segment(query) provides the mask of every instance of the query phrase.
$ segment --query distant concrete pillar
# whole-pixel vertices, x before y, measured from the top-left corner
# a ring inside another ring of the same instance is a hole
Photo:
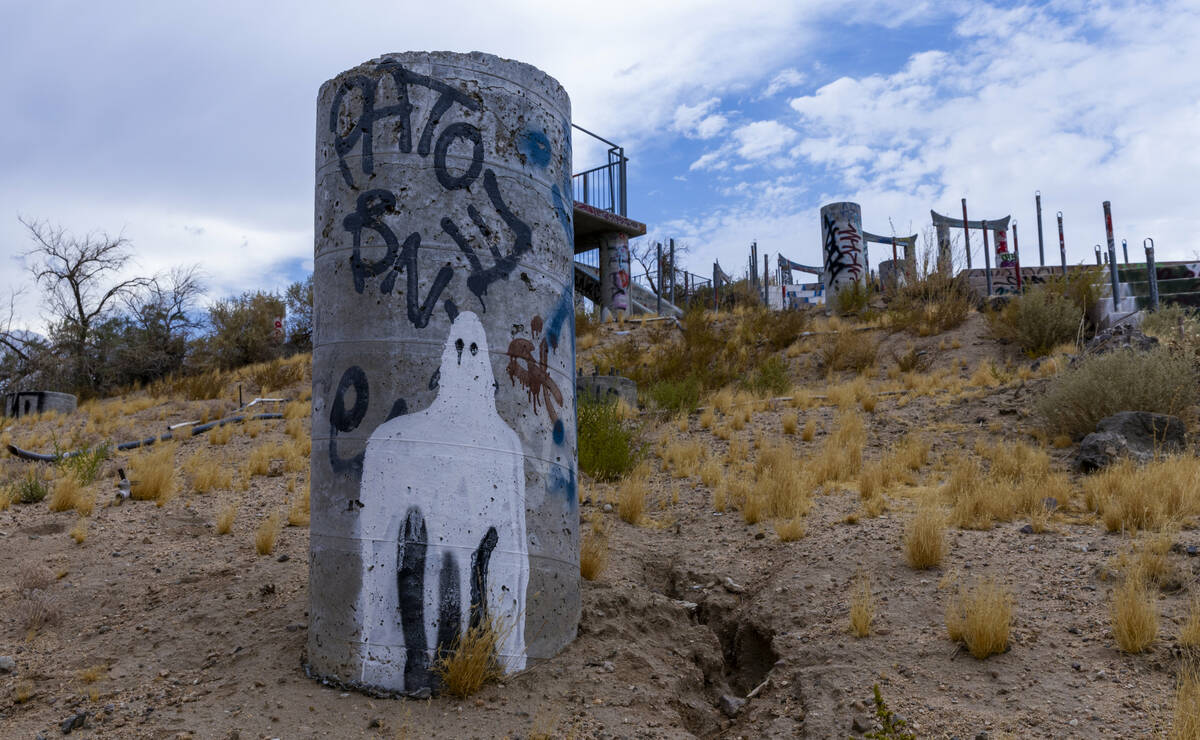
[[[950,235],[949,225],[943,222],[939,222],[935,224],[936,228],[937,251],[936,268],[937,272],[941,274],[948,275],[952,273],[953,269],[952,245]]]
[[[615,320],[619,314],[628,314],[630,310],[629,295],[630,271],[630,254],[627,235],[619,232],[611,232],[599,237],[599,260],[600,264],[602,321]]]
[[[309,675],[340,685],[421,696],[437,689],[434,662],[468,626],[493,618],[501,624],[498,659],[507,672],[551,656],[575,637],[580,614],[570,168],[570,108],[568,96],[556,81],[532,66],[479,53],[410,52],[380,57],[339,75],[321,86],[317,105],[313,395],[308,662]]]
[[[867,277],[864,240],[861,222],[861,209],[858,203],[842,202],[825,205],[820,211],[822,231],[823,255],[824,261],[822,279],[829,302],[841,288],[856,283],[865,283]]]

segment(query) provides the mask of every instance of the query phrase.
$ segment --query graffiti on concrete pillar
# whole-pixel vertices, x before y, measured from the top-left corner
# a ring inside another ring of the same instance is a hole
[[[1017,263],[1017,257],[1014,253],[1009,251],[1007,243],[1007,229],[995,229],[994,236],[997,268],[1015,268]]]
[[[507,672],[525,668],[524,617],[529,568],[525,521],[525,475],[521,440],[495,409],[495,384],[484,327],[475,314],[464,310],[453,322],[443,348],[436,397],[426,409],[399,416],[378,426],[369,437],[364,454],[354,537],[360,542],[363,584],[355,607],[362,620],[361,682],[371,685],[403,685],[408,692],[432,685],[430,672],[439,652],[447,651],[465,628],[495,617],[503,628],[497,658]],[[464,447],[472,448],[472,463],[465,466],[451,456]]]
[[[826,282],[830,285],[838,285],[862,280],[865,276],[865,260],[863,236],[861,225],[861,211],[856,203],[838,203],[826,206],[821,209]]]
[[[608,282],[602,288],[606,293],[608,307],[612,312],[623,311],[629,312],[630,254],[627,235],[620,233],[613,233],[605,237],[605,248],[601,253],[607,253],[605,258],[608,262]]]
[[[527,391],[529,400],[536,415],[539,411],[539,405],[544,404],[549,419],[557,434],[561,425],[558,418],[557,407],[561,407],[564,402],[563,394],[551,376],[549,370],[549,354],[551,347],[547,337],[543,335],[543,320],[541,316],[534,316],[530,323],[531,340],[516,336],[510,343],[506,354],[510,357],[505,371],[514,385],[519,382]],[[539,357],[534,357],[535,342]]]

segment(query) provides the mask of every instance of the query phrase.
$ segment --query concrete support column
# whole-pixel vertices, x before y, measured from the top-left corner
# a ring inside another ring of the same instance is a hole
[[[630,272],[630,254],[627,235],[619,232],[610,232],[601,236],[598,241],[599,250],[601,305],[601,321],[616,320],[619,316],[628,315],[630,308],[629,294]]]
[[[936,268],[937,272],[944,275],[952,275],[953,267],[952,247],[949,226],[945,223],[939,222],[935,224],[936,228],[937,251]]]
[[[323,681],[380,692],[421,696],[437,690],[436,662],[471,625],[493,622],[499,627],[498,661],[509,672],[550,656],[575,638],[580,611],[578,537],[570,117],[569,97],[556,81],[532,66],[479,53],[410,52],[380,57],[339,75],[321,86],[317,104],[313,385],[308,672]]]
[[[824,261],[822,279],[828,301],[832,304],[834,297],[841,288],[857,283],[865,283],[868,277],[866,266],[866,248],[863,236],[860,205],[856,203],[842,202],[825,205],[820,211],[822,230],[823,256]]]

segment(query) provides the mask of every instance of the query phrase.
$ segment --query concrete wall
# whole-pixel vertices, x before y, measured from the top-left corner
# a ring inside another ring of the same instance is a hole
[[[4,395],[3,416],[17,418],[51,411],[66,414],[75,411],[77,407],[77,397],[71,394],[48,391],[26,391],[20,392],[8,393]]]
[[[578,375],[576,379],[576,392],[580,401],[589,400],[596,402],[619,399],[624,400],[631,408],[637,408],[637,386],[634,380],[616,375],[600,375]]]
[[[822,279],[826,293],[835,294],[843,287],[865,281],[867,277],[867,256],[862,227],[861,208],[857,203],[843,202],[829,204],[821,208],[821,217],[824,269]]]
[[[436,689],[432,663],[470,625],[493,617],[501,620],[500,660],[507,671],[552,655],[575,637],[580,609],[574,373],[573,232],[569,204],[571,158],[569,97],[556,81],[529,65],[478,53],[412,52],[388,55],[349,70],[321,86],[317,105],[312,497],[308,666],[312,674],[338,684],[420,695]]]

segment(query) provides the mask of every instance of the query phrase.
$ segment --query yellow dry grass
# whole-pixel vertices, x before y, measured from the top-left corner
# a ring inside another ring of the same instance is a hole
[[[273,553],[278,535],[282,527],[283,518],[279,512],[273,512],[262,520],[256,530],[254,539],[256,551],[259,555],[269,555]]]
[[[1176,692],[1173,709],[1173,720],[1169,737],[1173,740],[1194,740],[1200,737],[1200,673],[1192,662],[1188,662],[1181,666],[1176,683]]]
[[[62,475],[55,480],[48,502],[49,511],[56,512],[67,511],[75,508],[78,500],[82,493],[82,488],[74,474],[65,471]]]
[[[789,445],[777,442],[763,446],[754,467],[754,484],[750,498],[755,500],[754,505],[765,506],[764,514],[774,518],[792,519],[805,514],[811,509],[813,484],[803,462]]]
[[[232,484],[232,473],[222,460],[210,457],[201,452],[196,452],[186,465],[191,474],[193,490],[198,493],[204,493],[219,489],[228,489]]]
[[[702,429],[711,430],[715,422],[715,411],[711,408],[705,408],[701,413],[699,419],[699,424]]]
[[[133,500],[153,500],[160,508],[176,494],[176,474],[175,455],[176,447],[174,443],[160,443],[135,455],[129,464],[131,485],[130,495]]]
[[[803,538],[807,532],[807,526],[805,518],[799,514],[788,519],[777,520],[775,524],[775,528],[777,535],[781,541],[786,542],[796,541]]]
[[[916,513],[906,527],[903,544],[906,561],[914,569],[925,569],[939,565],[945,556],[946,545],[945,540],[945,518],[940,509],[929,501],[919,506]]]
[[[861,469],[863,447],[866,440],[866,432],[862,417],[854,412],[840,412],[836,417],[833,430],[822,445],[822,449],[810,460],[809,468],[814,486],[828,482],[849,480],[855,477]]]
[[[287,522],[289,526],[303,527],[308,526],[310,519],[310,486],[308,480],[305,483],[296,496],[291,500],[287,517]]]
[[[964,643],[970,653],[977,659],[983,659],[991,655],[1002,653],[1007,650],[1012,618],[1012,598],[1008,589],[989,578],[977,578],[971,587],[960,586],[957,593],[950,598],[945,611],[945,621],[950,639]]]
[[[703,444],[698,440],[676,440],[668,443],[663,455],[664,459],[671,467],[676,478],[697,477],[700,467],[705,457],[705,450]]]
[[[781,425],[783,434],[788,435],[792,435],[796,434],[798,427],[798,416],[796,412],[792,411],[788,411],[781,414]]]
[[[458,636],[446,653],[439,654],[433,668],[445,689],[454,696],[464,698],[475,693],[487,682],[502,677],[503,671],[497,660],[497,651],[509,627],[503,624],[498,616],[492,615],[467,629]]]
[[[216,518],[216,532],[220,535],[228,534],[231,530],[237,514],[237,506],[233,503],[225,503],[218,511]]]
[[[106,665],[102,664],[95,664],[79,670],[76,675],[81,682],[85,684],[92,684],[104,677],[108,670]]]
[[[809,418],[802,431],[801,436],[802,441],[806,442],[810,442],[814,439],[817,427],[816,419],[812,418]]]
[[[603,532],[590,531],[584,534],[581,539],[580,554],[580,572],[582,577],[590,581],[596,580],[606,568],[608,560],[608,542],[607,535]]]
[[[617,492],[617,509],[618,515],[623,521],[636,526],[641,523],[645,508],[649,487],[646,477],[636,470],[619,482]]]
[[[1123,531],[1156,530],[1200,513],[1200,458],[1180,455],[1162,458],[1140,466],[1127,459],[1110,466],[1086,479],[1083,484],[1086,502],[1091,509],[1098,511],[1105,526],[1110,531]]]
[[[77,520],[75,524],[69,532],[69,534],[76,544],[82,544],[86,541],[88,534],[88,522],[87,518],[81,516]]]
[[[1179,646],[1194,655],[1200,654],[1200,599],[1193,599],[1183,625],[1181,627],[1178,642]]]
[[[1114,638],[1122,651],[1133,654],[1141,653],[1153,643],[1158,634],[1158,611],[1155,599],[1142,575],[1135,569],[1127,574],[1123,582],[1114,590],[1111,608],[1111,619]]]
[[[215,446],[221,446],[227,444],[233,436],[233,424],[225,424],[214,428],[207,432],[208,440],[209,444]]]
[[[270,470],[270,464],[277,450],[275,446],[270,444],[262,444],[251,451],[250,455],[247,456],[243,469],[243,474],[247,479],[256,476],[266,476]]]
[[[699,476],[702,483],[711,489],[715,489],[720,482],[723,476],[723,470],[720,463],[715,459],[710,458],[701,465],[699,472]]]
[[[871,585],[870,576],[860,573],[856,578],[852,590],[849,614],[849,626],[851,634],[859,638],[867,637],[870,633],[876,607]]]

